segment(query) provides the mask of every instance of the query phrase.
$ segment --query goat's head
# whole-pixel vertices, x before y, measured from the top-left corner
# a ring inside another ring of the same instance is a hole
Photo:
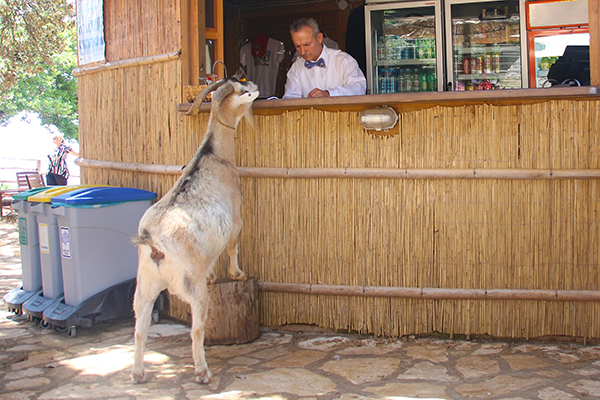
[[[252,102],[258,97],[259,93],[257,85],[250,81],[242,82],[232,78],[226,78],[211,85],[203,89],[201,93],[196,98],[187,115],[193,115],[197,113],[205,97],[211,92],[215,92],[212,96],[212,103],[211,108],[213,113],[217,113],[217,116],[223,118],[227,113],[227,119],[235,118],[236,124],[243,115],[251,125],[252,123]]]

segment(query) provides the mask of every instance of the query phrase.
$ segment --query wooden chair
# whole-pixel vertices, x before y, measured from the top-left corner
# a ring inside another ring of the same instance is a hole
[[[17,190],[22,191],[45,186],[43,179],[41,175],[34,171],[24,171],[16,173],[18,186]]]
[[[17,189],[0,190],[0,218],[2,218],[4,209],[8,209],[12,212],[13,211],[12,204],[12,195],[31,189],[45,186],[42,176],[35,171],[24,171],[16,173],[18,186]]]

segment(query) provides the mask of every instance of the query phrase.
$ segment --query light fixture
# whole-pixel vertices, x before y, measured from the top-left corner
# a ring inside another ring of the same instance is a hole
[[[347,8],[348,8],[348,4],[346,0],[338,0],[337,3],[339,9],[343,11],[344,10]]]
[[[364,110],[360,113],[360,120],[359,124],[366,130],[387,131],[395,126],[398,121],[398,116],[395,110],[387,106],[380,106]]]

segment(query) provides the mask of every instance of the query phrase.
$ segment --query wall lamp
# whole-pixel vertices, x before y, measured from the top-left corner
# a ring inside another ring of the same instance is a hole
[[[386,132],[395,126],[398,121],[398,116],[394,109],[387,106],[380,106],[364,110],[360,113],[360,120],[359,124],[366,130],[384,131]]]

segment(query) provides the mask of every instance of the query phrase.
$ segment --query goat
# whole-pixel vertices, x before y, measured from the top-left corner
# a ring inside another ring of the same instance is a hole
[[[132,240],[138,247],[139,260],[136,291],[134,296],[135,328],[135,344],[134,363],[131,376],[134,383],[139,383],[145,380],[143,361],[148,330],[154,303],[160,292],[166,289],[191,305],[192,317],[191,338],[196,380],[208,384],[212,375],[206,363],[204,349],[204,332],[207,313],[208,294],[207,281],[214,281],[214,265],[221,253],[227,248],[229,259],[228,276],[235,280],[246,281],[246,276],[237,263],[238,237],[242,227],[241,212],[241,186],[234,155],[234,133],[240,119],[245,116],[252,124],[252,104],[259,94],[257,86],[251,82],[242,82],[232,79],[225,79],[209,86],[198,95],[188,114],[196,114],[207,93],[213,92],[211,110],[206,133],[200,146],[176,183],[163,198],[148,209],[139,222],[138,235]]]

